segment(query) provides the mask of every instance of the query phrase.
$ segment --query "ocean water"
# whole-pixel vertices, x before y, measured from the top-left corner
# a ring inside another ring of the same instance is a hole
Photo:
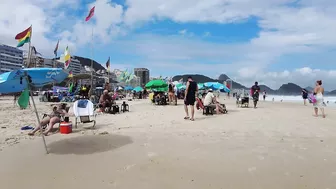
[[[281,102],[281,99],[284,102],[300,103],[304,103],[303,102],[302,96],[289,96],[271,95],[267,95],[266,97],[266,101],[273,101],[273,97],[274,98],[274,102]],[[325,102],[327,106],[336,107],[336,96],[325,96],[324,98],[324,102]],[[262,100],[262,95],[260,95],[260,100]]]

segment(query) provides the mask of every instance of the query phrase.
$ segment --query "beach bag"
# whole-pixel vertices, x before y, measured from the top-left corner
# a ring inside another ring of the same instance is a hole
[[[314,104],[315,103],[317,102],[315,96],[313,94],[309,94],[308,97],[309,102]]]

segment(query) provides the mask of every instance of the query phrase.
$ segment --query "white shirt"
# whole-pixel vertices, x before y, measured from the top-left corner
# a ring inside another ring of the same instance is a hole
[[[213,100],[215,97],[215,96],[212,92],[208,92],[205,97],[204,100],[204,105],[207,106],[211,104],[213,104]]]
[[[174,86],[174,95],[177,96],[177,88],[178,87]]]

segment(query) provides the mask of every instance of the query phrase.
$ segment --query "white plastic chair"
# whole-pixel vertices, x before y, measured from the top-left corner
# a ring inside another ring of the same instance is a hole
[[[93,126],[91,127],[95,127],[96,121],[96,114],[94,111],[94,107],[93,103],[90,100],[82,99],[74,102],[73,109],[73,110],[75,117],[75,128],[77,128],[77,124],[80,123],[93,123]],[[86,105],[84,109],[84,107],[78,107],[80,101],[85,101]]]

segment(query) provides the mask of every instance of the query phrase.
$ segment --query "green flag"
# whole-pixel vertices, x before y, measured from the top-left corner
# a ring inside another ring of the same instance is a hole
[[[28,107],[29,103],[29,92],[28,88],[24,90],[21,94],[18,100],[18,103],[21,109],[22,108],[24,109]]]

